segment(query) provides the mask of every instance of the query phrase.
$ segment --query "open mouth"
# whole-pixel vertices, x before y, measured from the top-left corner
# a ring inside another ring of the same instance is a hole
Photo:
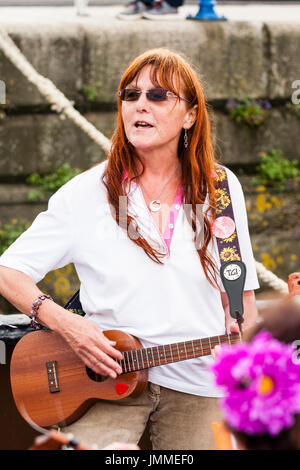
[[[135,127],[138,128],[151,128],[154,127],[150,124],[144,121],[138,121],[135,123]]]

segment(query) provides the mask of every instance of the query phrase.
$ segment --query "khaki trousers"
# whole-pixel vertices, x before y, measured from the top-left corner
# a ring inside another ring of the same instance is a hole
[[[95,443],[100,449],[114,442],[138,444],[148,422],[151,442],[153,450],[212,450],[216,449],[211,423],[222,420],[222,415],[218,405],[218,399],[214,398],[197,396],[172,390],[149,382],[146,391],[137,398],[128,398],[118,401],[98,401],[81,419],[62,430],[72,433],[81,444],[91,446]]]

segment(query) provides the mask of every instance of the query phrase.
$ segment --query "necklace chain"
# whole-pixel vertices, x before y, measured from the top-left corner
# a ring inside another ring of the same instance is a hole
[[[179,167],[179,163],[171,174],[167,180],[163,185],[159,193],[155,199],[151,200],[149,207],[153,212],[159,211],[161,207],[161,203],[159,199],[159,198],[168,184],[172,179],[174,176],[176,172]],[[139,181],[141,185],[149,199],[151,199],[150,195],[149,195],[148,191],[144,185],[141,181]]]

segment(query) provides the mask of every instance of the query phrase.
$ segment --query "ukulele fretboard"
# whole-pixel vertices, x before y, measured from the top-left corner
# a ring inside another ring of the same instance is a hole
[[[182,361],[193,358],[210,355],[214,347],[225,343],[231,345],[241,341],[241,337],[240,333],[232,333],[228,335],[216,336],[206,338],[193,340],[166,345],[162,345],[153,347],[125,351],[122,353],[124,358],[123,360],[117,361],[122,368],[123,373],[127,373],[137,371],[148,368],[167,364]]]

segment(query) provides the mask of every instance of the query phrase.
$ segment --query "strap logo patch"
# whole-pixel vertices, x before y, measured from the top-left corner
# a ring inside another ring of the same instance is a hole
[[[223,273],[224,277],[228,280],[234,280],[239,279],[242,273],[240,266],[234,263],[233,263],[226,266]]]

